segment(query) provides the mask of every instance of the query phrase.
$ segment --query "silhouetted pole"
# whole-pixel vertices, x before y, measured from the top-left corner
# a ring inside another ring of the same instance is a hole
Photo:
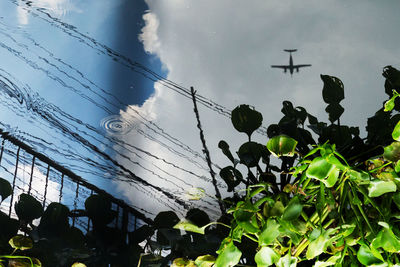
[[[196,95],[196,92],[192,86],[191,88],[191,93],[194,106],[194,111],[196,116],[197,122],[197,126],[200,132],[200,138],[203,145],[203,153],[205,154],[208,166],[210,170],[210,173],[212,180],[216,193],[216,197],[218,201],[222,214],[225,214],[225,210],[217,184],[215,176],[215,172],[213,171],[212,166],[211,160],[208,148],[207,149],[206,143],[200,121],[199,113],[197,107],[195,93]]]

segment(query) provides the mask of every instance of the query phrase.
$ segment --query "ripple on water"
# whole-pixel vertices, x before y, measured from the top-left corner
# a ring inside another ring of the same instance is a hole
[[[126,134],[131,130],[134,128],[134,122],[127,120],[123,118],[119,115],[113,115],[106,117],[102,120],[100,124],[103,129],[106,130],[107,133],[115,135],[121,135]]]

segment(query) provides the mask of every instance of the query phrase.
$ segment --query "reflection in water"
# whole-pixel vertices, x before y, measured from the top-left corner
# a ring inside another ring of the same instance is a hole
[[[11,60],[19,60],[15,67],[0,65],[0,103],[3,116],[0,121],[0,127],[23,141],[28,143],[40,152],[47,154],[68,168],[91,181],[109,187],[107,180],[118,181],[127,184],[140,203],[145,199],[158,202],[160,209],[180,210],[191,206],[184,193],[195,184],[206,186],[211,180],[204,176],[208,171],[203,155],[180,140],[174,137],[148,117],[141,109],[127,103],[119,95],[114,95],[105,82],[85,71],[79,58],[66,58],[43,40],[38,33],[34,34],[26,27],[15,26],[5,17],[0,17],[0,52]],[[143,65],[132,60],[56,17],[58,14],[20,1],[8,0],[27,16],[26,22],[36,23],[48,31],[61,31],[64,38],[71,42],[74,48],[81,49],[81,53],[100,58],[104,64],[116,64],[120,67],[129,69],[132,75],[136,75],[158,83],[190,99],[190,90],[164,78]],[[228,117],[229,110],[199,95],[198,102]],[[204,209],[214,212],[215,199],[209,196],[199,200]],[[157,150],[145,149],[140,145],[144,142],[159,146],[164,152],[162,157]],[[127,143],[122,136],[130,134],[137,136],[139,141],[135,143]],[[127,109],[122,115],[115,115],[122,109]],[[44,80],[45,87],[41,89],[40,79]],[[101,118],[102,129],[96,126]],[[23,71],[31,73],[26,78]],[[93,112],[92,118],[87,116]],[[221,188],[226,186],[219,183]]]
[[[107,133],[112,135],[114,134],[118,134],[122,135],[128,133],[134,126],[135,125],[133,121],[131,122],[127,120],[124,120],[121,116],[117,115],[112,115],[103,119],[100,124],[106,131]]]

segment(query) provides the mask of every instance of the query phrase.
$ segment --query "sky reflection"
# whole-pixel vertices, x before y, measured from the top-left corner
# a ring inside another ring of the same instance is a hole
[[[215,171],[229,163],[217,148],[218,140],[225,139],[234,152],[246,138],[235,132],[228,117],[230,110],[242,103],[250,104],[264,115],[264,127],[279,120],[282,101],[289,100],[296,106],[303,106],[312,114],[328,122],[321,93],[322,83],[319,77],[321,73],[339,77],[345,85],[344,113],[342,123],[358,126],[363,134],[367,118],[380,108],[385,98],[381,69],[386,65],[400,66],[397,27],[400,23],[396,12],[400,4],[390,0],[383,5],[370,1],[324,1],[308,0],[297,3],[280,1],[203,1],[133,1],[125,0],[107,1],[43,0],[37,1],[5,0],[0,3],[0,79],[3,83],[0,92],[1,127],[24,139],[37,149],[102,188],[154,213],[161,210],[172,209],[182,212],[193,205],[199,205],[215,215],[218,211],[208,169],[203,155],[191,99],[188,91],[191,85],[198,91],[198,107]],[[299,49],[293,56],[295,64],[309,63],[313,66],[291,76],[269,66],[275,64],[287,64],[288,56],[281,49]],[[185,196],[193,188],[204,188],[206,195],[202,200],[190,201]],[[261,131],[253,138],[263,144],[267,142],[265,131]],[[223,194],[226,189],[223,181],[219,179]]]

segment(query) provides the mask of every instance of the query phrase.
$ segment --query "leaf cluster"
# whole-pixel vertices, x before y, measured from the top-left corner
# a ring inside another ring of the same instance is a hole
[[[134,266],[139,261],[140,255],[144,250],[138,244],[142,241],[137,238],[136,234],[128,233],[130,238],[128,243],[126,239],[126,234],[116,227],[117,213],[112,207],[111,201],[105,196],[94,194],[85,200],[85,210],[70,210],[67,206],[55,202],[51,203],[44,209],[41,203],[32,196],[24,193],[19,196],[14,206],[17,219],[11,218],[6,214],[0,211],[0,252],[0,266],[25,266],[29,267],[52,266],[72,266],[76,267],[93,266]],[[7,180],[0,178],[0,189],[1,203],[12,194],[12,189],[10,184]],[[90,222],[93,226],[91,230],[84,233],[81,229],[73,226],[71,221],[78,218]],[[38,224],[32,221],[41,220]],[[25,235],[18,235],[22,231]]]
[[[400,247],[400,103],[398,91],[400,85],[400,72],[389,65],[382,71],[385,78],[385,91],[390,98],[367,122],[367,138],[361,138],[359,128],[339,124],[345,109],[338,103],[344,99],[344,87],[339,78],[326,75],[320,75],[324,85],[322,92],[323,99],[328,105],[326,109],[330,123],[321,122],[302,107],[295,107],[288,101],[283,102],[283,117],[278,123],[270,125],[266,131],[269,139],[266,145],[253,142],[251,136],[262,124],[262,115],[247,105],[241,105],[232,111],[232,122],[235,129],[246,134],[249,140],[237,149],[236,158],[225,141],[219,142],[219,147],[227,157],[231,164],[221,169],[220,174],[233,196],[224,200],[229,208],[227,212],[230,217],[229,232],[222,241],[213,261],[208,257],[207,265],[198,258],[191,257],[176,259],[173,266],[231,266],[237,265],[278,266],[398,266]],[[203,233],[205,229],[194,228],[189,221],[177,223],[176,228]],[[245,166],[247,174],[241,172],[239,166]]]

